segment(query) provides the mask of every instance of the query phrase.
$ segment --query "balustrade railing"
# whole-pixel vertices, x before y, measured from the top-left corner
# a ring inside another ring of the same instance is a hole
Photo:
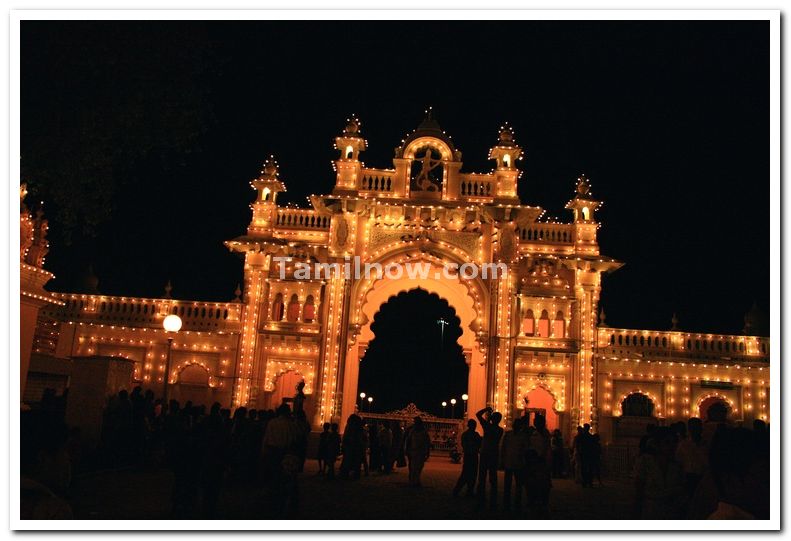
[[[65,302],[63,306],[49,306],[41,311],[48,317],[60,321],[82,322],[133,327],[152,327],[160,330],[165,314],[177,314],[182,320],[184,330],[210,331],[221,330],[231,330],[240,324],[242,303],[217,303],[168,299],[154,299],[119,297],[99,295],[61,294],[53,294]]]
[[[574,228],[572,224],[557,224],[535,223],[524,228],[518,229],[517,233],[521,242],[530,243],[549,243],[574,244]]]
[[[314,229],[321,230],[330,228],[330,216],[319,216],[314,209],[310,209],[278,208],[275,224],[277,228]]]
[[[734,358],[751,357],[757,360],[769,360],[769,338],[739,335],[719,335],[679,332],[675,331],[651,331],[599,328],[598,348],[600,352],[610,352],[619,354],[630,353],[656,357],[684,356],[698,358]]]

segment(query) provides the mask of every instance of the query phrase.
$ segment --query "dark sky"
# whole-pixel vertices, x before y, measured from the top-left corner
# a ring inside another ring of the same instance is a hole
[[[303,204],[310,193],[329,193],[334,183],[332,142],[351,113],[358,113],[370,148],[362,157],[369,167],[392,167],[393,148],[421,119],[427,104],[463,153],[466,171],[489,171],[486,154],[504,120],[511,122],[526,153],[519,190],[523,203],[545,207],[550,215],[569,219],[565,206],[582,171],[592,179],[593,194],[607,202],[599,215],[601,252],[627,263],[605,280],[601,299],[611,326],[666,329],[675,310],[683,329],[738,333],[744,312],[755,302],[769,310],[769,67],[768,22],[199,22],[177,23],[22,22],[22,169],[37,199],[44,199],[53,243],[46,266],[57,275],[50,290],[80,291],[86,267],[93,264],[102,293],[159,297],[170,278],[175,298],[229,300],[242,274],[242,264],[221,242],[244,233],[254,195],[248,184],[269,152],[277,156],[288,191],[284,200]]]

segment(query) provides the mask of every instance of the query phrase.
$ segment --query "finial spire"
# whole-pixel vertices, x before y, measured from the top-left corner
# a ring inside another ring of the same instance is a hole
[[[678,329],[678,325],[679,321],[675,312],[672,314],[671,325],[672,323],[671,330],[674,331],[680,330]]]
[[[233,302],[241,302],[241,297],[242,291],[240,285],[241,284],[237,284],[235,291],[234,290],[235,297]]]
[[[165,294],[164,298],[169,299],[171,298],[172,285],[170,279],[168,279],[164,289]]]
[[[582,196],[586,196],[590,195],[590,182],[586,175],[583,173],[577,178],[577,194]]]
[[[606,315],[605,311],[603,307],[600,308],[599,317],[599,326],[603,327],[607,327],[606,320]]]

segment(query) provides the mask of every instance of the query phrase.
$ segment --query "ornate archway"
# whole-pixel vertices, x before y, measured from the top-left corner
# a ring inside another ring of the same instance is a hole
[[[355,410],[360,361],[368,344],[374,336],[371,326],[375,315],[390,298],[404,292],[419,288],[436,295],[447,302],[456,312],[462,331],[458,342],[462,347],[469,367],[468,390],[468,412],[474,412],[486,405],[486,330],[483,323],[487,320],[487,291],[479,278],[472,279],[450,278],[443,274],[444,263],[461,264],[465,261],[444,247],[432,243],[431,251],[412,247],[393,251],[376,260],[384,267],[391,264],[420,264],[425,271],[411,275],[405,271],[401,277],[391,278],[385,273],[382,277],[374,276],[361,280],[352,288],[349,321],[349,340],[343,374],[341,422],[345,421]]]

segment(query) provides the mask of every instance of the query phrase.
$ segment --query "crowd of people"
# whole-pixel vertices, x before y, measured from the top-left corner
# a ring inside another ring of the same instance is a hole
[[[768,427],[762,420],[755,420],[752,429],[734,426],[726,421],[727,409],[715,404],[709,410],[706,422],[698,418],[690,418],[686,423],[678,422],[666,427],[649,425],[639,445],[640,452],[635,465],[634,480],[635,486],[634,517],[646,519],[769,519],[769,476],[770,460]]]
[[[234,483],[260,488],[268,503],[261,511],[261,517],[281,518],[299,516],[299,475],[305,468],[311,428],[304,411],[304,394],[298,385],[297,394],[274,410],[236,409],[233,413],[216,402],[210,408],[157,399],[151,391],[118,392],[106,407],[98,455],[102,467],[168,469],[173,472],[172,518],[216,518],[222,491]],[[768,426],[757,420],[752,430],[731,426],[715,407],[705,423],[696,418],[664,427],[650,425],[641,441],[634,471],[634,517],[650,519],[712,518],[767,518],[769,503],[769,465]],[[552,478],[571,477],[585,489],[601,482],[602,445],[588,424],[579,427],[568,447],[559,429],[549,433],[543,415],[516,417],[507,431],[502,426],[502,415],[488,407],[478,411],[460,437],[463,465],[451,495],[475,498],[479,509],[501,509],[512,516],[547,517]],[[386,475],[407,467],[409,486],[420,487],[423,469],[432,452],[432,441],[424,421],[416,416],[406,428],[396,420],[365,421],[359,414],[350,415],[341,434],[338,423],[324,423],[315,455],[319,474],[329,483],[339,479],[355,479],[375,473]],[[78,432],[68,429],[62,419],[39,410],[22,413],[22,516],[30,518],[70,518],[71,509],[62,497],[72,475],[69,460],[79,456]],[[504,471],[501,488],[497,472]]]

